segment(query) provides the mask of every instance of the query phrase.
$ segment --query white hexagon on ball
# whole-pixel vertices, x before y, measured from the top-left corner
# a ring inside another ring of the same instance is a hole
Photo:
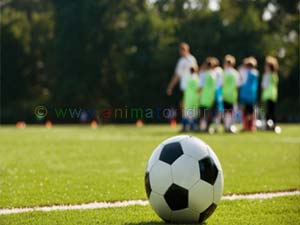
[[[183,155],[175,161],[172,165],[172,174],[173,182],[178,185],[187,189],[188,189],[200,179],[200,175],[198,163],[196,160],[187,155]]]
[[[170,165],[160,161],[157,161],[152,167],[149,173],[149,177],[151,188],[151,190],[159,194],[163,195],[171,184],[172,184],[173,180],[172,182],[171,168]]]
[[[213,186],[201,180],[198,180],[200,181],[189,190],[189,207],[198,212],[201,212],[208,208],[212,203],[214,200],[214,190]]]

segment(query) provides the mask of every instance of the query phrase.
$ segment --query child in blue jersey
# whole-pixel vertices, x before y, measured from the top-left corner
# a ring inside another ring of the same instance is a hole
[[[254,111],[254,107],[257,101],[258,82],[259,74],[257,70],[256,69],[257,65],[257,61],[254,57],[250,57],[245,59],[243,65],[240,69],[240,81],[241,85],[239,91],[239,102],[243,107],[243,118],[244,130],[249,131],[254,131],[255,129],[254,121],[255,119]]]

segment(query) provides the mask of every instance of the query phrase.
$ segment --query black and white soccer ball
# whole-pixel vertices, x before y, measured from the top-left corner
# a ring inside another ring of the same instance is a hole
[[[148,162],[145,177],[145,185],[147,196],[152,207],[159,217],[168,222],[183,223],[201,223],[207,219],[215,210],[222,197],[224,180],[221,165],[217,157],[211,148],[201,140],[195,137],[185,135],[181,135],[170,138],[164,141],[155,149]]]

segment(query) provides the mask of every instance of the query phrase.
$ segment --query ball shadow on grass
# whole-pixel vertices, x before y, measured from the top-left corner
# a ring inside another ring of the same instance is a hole
[[[125,223],[122,225],[209,225],[205,222],[201,224],[199,223],[191,224],[175,223],[171,223],[160,221],[162,222],[152,221],[141,221],[143,222],[131,223]]]

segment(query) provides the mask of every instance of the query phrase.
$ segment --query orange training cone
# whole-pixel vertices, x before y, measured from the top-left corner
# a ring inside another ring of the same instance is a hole
[[[25,128],[26,127],[26,123],[23,121],[19,121],[16,123],[16,127],[20,129]]]
[[[177,123],[175,119],[173,119],[172,121],[171,119],[170,125],[173,129],[174,128],[177,126]]]
[[[91,123],[91,127],[94,129],[97,128],[97,123],[94,119]]]
[[[140,118],[138,121],[137,119],[136,126],[138,127],[142,127],[143,126],[143,122]]]
[[[52,122],[48,120],[47,120],[45,124],[45,127],[48,129],[52,128]]]

